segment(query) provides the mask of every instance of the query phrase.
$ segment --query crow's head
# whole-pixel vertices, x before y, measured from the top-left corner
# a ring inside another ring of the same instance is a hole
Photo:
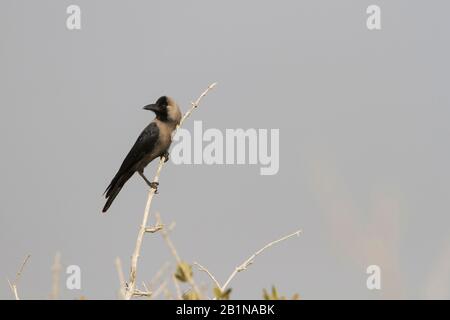
[[[155,112],[157,119],[166,122],[173,122],[178,123],[181,119],[181,113],[179,108],[176,102],[171,98],[167,96],[161,96],[154,104],[150,104],[144,107],[145,110],[150,110]]]

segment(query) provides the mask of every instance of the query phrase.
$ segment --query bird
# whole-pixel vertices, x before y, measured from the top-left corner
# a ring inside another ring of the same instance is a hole
[[[154,188],[157,194],[158,182],[151,182],[144,176],[144,169],[150,162],[159,157],[164,157],[166,162],[169,158],[169,153],[168,151],[172,141],[172,134],[180,123],[182,116],[180,109],[176,102],[171,98],[167,96],[161,96],[155,103],[144,106],[143,109],[155,112],[155,117],[151,122],[141,133],[125,158],[118,171],[104,192],[106,202],[101,212],[105,213],[109,209],[112,203],[119,193],[124,185],[133,175],[136,171],[142,177],[149,187]]]

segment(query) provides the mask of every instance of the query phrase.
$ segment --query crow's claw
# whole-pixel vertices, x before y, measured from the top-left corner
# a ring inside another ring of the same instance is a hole
[[[169,153],[167,150],[161,157],[161,158],[164,157],[166,163],[169,159]]]
[[[155,189],[155,194],[158,194],[158,189],[159,183],[157,182],[152,182],[148,185],[152,188]]]

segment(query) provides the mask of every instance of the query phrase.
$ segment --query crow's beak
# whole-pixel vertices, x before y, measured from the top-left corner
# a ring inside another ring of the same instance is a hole
[[[144,107],[143,108],[143,109],[152,111],[156,113],[161,111],[160,107],[158,105],[154,104],[150,104]]]

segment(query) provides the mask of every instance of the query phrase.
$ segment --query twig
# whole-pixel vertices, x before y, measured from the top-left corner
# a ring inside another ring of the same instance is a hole
[[[163,265],[156,273],[149,282],[149,286],[152,288],[154,287],[156,283],[160,280],[170,266],[170,264],[171,263],[167,262],[163,264]]]
[[[176,223],[174,220],[166,229],[167,233],[169,233],[173,231],[176,225]]]
[[[147,201],[141,226],[139,230],[135,248],[131,261],[131,266],[129,282],[127,290],[125,299],[128,300],[134,295],[136,287],[136,279],[137,265],[143,240],[144,235],[147,229],[147,223],[149,216],[150,208],[153,197],[155,193],[155,188],[150,188]],[[160,159],[160,161],[155,177],[153,181],[158,183],[160,174],[164,160]]]
[[[194,109],[198,107],[203,97],[207,95],[207,93],[217,85],[217,82],[216,82],[212,84],[208,86],[208,87],[198,98],[195,102],[191,102],[191,108],[185,113],[180,122],[177,128],[178,129],[189,116],[190,116]]]
[[[168,247],[175,259],[178,264],[182,262],[182,261],[177,251],[166,230],[162,230],[161,234]],[[162,224],[161,217],[158,211],[155,215],[156,216],[156,220],[158,224]]]
[[[182,260],[179,255],[172,241],[169,236],[167,230],[163,229],[161,232],[163,238],[169,248],[177,263],[179,266],[182,262]],[[200,296],[202,294],[201,293],[197,285],[194,280],[191,276],[187,276],[187,280],[189,283]],[[155,215],[156,217],[157,224],[162,224],[161,216],[160,215],[158,211]]]
[[[269,243],[249,257],[246,261],[243,262],[240,266],[236,267],[223,286],[222,287],[217,280],[208,269],[196,262],[194,264],[198,267],[200,271],[206,272],[213,281],[217,287],[223,293],[232,280],[238,273],[247,269],[249,265],[253,263],[255,258],[264,251],[273,245],[288,239],[294,236],[299,236],[302,231],[298,229],[297,231],[272,242]]]
[[[154,291],[151,297],[151,299],[156,299],[161,293],[162,292],[166,289],[167,283],[165,280],[164,282],[162,282],[160,286]]]
[[[173,280],[176,291],[176,295],[178,300],[182,300],[181,288],[180,287],[178,282],[174,275],[172,275],[172,280]]]
[[[60,275],[62,266],[61,265],[61,256],[60,252],[57,252],[54,258],[54,262],[51,269],[52,273],[52,289],[50,297],[54,300],[58,299],[59,295],[59,293]]]
[[[154,233],[161,230],[164,226],[160,224],[152,227],[147,227],[145,230],[145,232],[150,233]]]
[[[119,293],[121,298],[124,299],[126,298],[126,285],[125,278],[122,266],[121,259],[118,257],[116,257],[115,262],[115,264],[118,275],[120,286],[120,288]]]
[[[152,292],[147,291],[143,291],[136,289],[135,290],[133,293],[133,296],[142,297],[151,297],[152,293]]]
[[[12,284],[8,278],[7,280],[12,291],[14,295],[16,300],[20,300],[18,293],[17,285],[19,280],[21,276],[25,266],[31,256],[29,253],[24,260],[19,270],[16,275],[16,277],[13,283]]]
[[[220,289],[221,287],[220,283],[218,281],[212,274],[208,269],[196,262],[194,262],[194,266],[195,264],[199,269],[201,271],[206,272],[211,279],[212,279],[216,286],[216,287]]]
[[[149,216],[150,209],[153,197],[156,189],[150,188],[148,196],[140,229],[139,230],[134,251],[131,260],[131,264],[129,282],[125,299],[129,300],[134,295],[136,287],[136,276],[138,260],[140,253],[141,248],[144,235],[147,229],[147,223]],[[192,105],[190,109],[185,113],[181,120],[179,124],[174,131],[172,135],[173,136],[186,119],[189,117],[194,109],[197,108],[201,100],[217,83],[213,83],[206,89]],[[164,165],[166,159],[163,155],[160,159],[159,163],[153,182],[159,182],[160,173]]]
[[[169,289],[168,288],[167,284],[165,287],[164,285],[163,292],[164,298],[167,300],[173,300],[173,296]]]
[[[153,296],[153,292],[149,289],[145,283],[146,282],[142,282],[143,288],[144,286],[145,291],[141,293],[145,293],[146,294],[141,294],[141,296],[145,296],[149,298],[151,298]]]
[[[290,234],[279,239],[269,243],[249,257],[246,261],[243,262],[240,266],[236,267],[225,283],[222,287],[220,287],[221,292],[225,292],[224,291],[232,280],[236,275],[238,273],[247,269],[247,267],[253,263],[255,258],[265,250],[272,246],[273,245],[288,239],[294,236],[299,236],[302,231],[303,230],[298,230],[295,232]]]

